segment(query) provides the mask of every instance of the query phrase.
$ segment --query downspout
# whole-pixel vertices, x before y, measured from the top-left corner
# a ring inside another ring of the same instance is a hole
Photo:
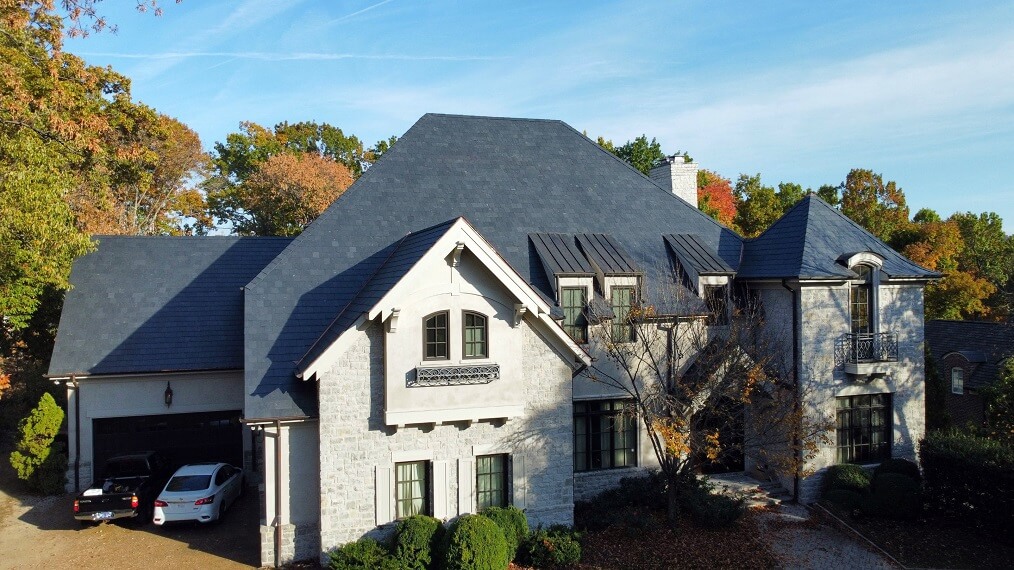
[[[797,420],[801,422],[801,389],[798,371],[799,355],[799,310],[801,312],[799,292],[788,285],[788,279],[782,279],[782,286],[790,292],[792,300],[792,363],[791,374],[794,388],[793,401],[793,410]],[[801,444],[798,425],[795,425],[793,433],[794,472],[793,477],[793,503],[799,503],[801,461],[802,457]]]
[[[275,435],[276,439],[274,449],[274,459],[275,511],[274,531],[275,545],[275,568],[280,567],[280,553],[282,545],[281,526],[281,519],[280,515],[282,507],[281,488],[281,461],[282,457],[281,450],[281,422],[277,418],[274,423],[275,425]]]
[[[80,399],[81,398],[79,386],[76,375],[71,374],[70,379],[71,384],[74,386],[75,430],[74,468],[75,492],[80,492]]]

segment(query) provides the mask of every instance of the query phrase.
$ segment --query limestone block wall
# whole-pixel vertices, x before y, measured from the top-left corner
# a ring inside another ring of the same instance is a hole
[[[335,547],[367,535],[382,536],[394,529],[390,517],[377,511],[392,493],[378,474],[391,469],[398,458],[417,457],[430,460],[433,468],[431,477],[433,513],[445,520],[473,510],[469,481],[461,481],[475,455],[489,453],[510,453],[510,498],[513,503],[526,509],[531,524],[573,524],[572,370],[565,360],[527,322],[523,322],[521,354],[511,355],[523,364],[525,416],[504,422],[459,422],[437,425],[412,425],[400,428],[384,425],[384,334],[376,322],[367,327],[351,347],[319,381],[320,431],[320,555]]]

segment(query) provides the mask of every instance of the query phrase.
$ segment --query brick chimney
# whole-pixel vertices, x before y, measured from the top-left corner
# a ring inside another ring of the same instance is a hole
[[[698,208],[697,189],[697,180],[698,164],[693,162],[685,162],[684,157],[680,155],[666,156],[665,163],[651,170],[649,176],[654,182],[667,189],[693,206]]]

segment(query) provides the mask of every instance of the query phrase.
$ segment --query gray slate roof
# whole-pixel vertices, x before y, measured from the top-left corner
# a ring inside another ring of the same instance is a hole
[[[971,362],[980,364],[963,379],[966,387],[976,389],[990,385],[996,380],[999,367],[1003,361],[1014,355],[1014,324],[977,321],[932,320],[925,323],[925,338],[933,358],[938,362],[947,355],[955,352],[960,353]],[[940,370],[945,379],[949,379],[949,372]]]
[[[195,237],[103,237],[97,237],[97,250],[76,260],[71,275],[72,288],[66,296],[49,371],[50,375],[85,374],[92,375],[193,370],[237,369],[243,368],[243,294],[241,289],[292,241],[287,238]]]
[[[923,268],[907,259],[815,195],[808,195],[758,237],[744,243],[742,263],[738,267],[737,278],[752,279],[780,279],[784,278],[817,279],[835,278],[844,279],[856,277],[855,273],[837,261],[842,256],[867,251],[876,253],[884,258],[883,273],[892,278],[913,278],[930,279],[940,277],[938,273]]]
[[[649,276],[667,256],[663,234],[695,233],[731,266],[738,262],[741,238],[639,173],[569,126],[559,121],[457,116],[426,114],[372,167],[250,284],[245,307],[247,417],[274,417],[316,414],[316,394],[311,385],[294,378],[295,366],[339,314],[350,304],[391,254],[390,249],[405,235],[463,215],[493,245],[509,264],[547,298],[556,298],[528,235],[538,233],[608,233]]]

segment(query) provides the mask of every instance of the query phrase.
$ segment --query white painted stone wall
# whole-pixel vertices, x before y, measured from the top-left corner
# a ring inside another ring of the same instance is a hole
[[[242,410],[244,403],[244,384],[242,372],[237,371],[225,372],[167,374],[115,377],[88,377],[79,379],[80,403],[74,403],[79,396],[73,385],[68,385],[68,412],[67,416],[69,464],[67,489],[73,492],[76,433],[80,427],[79,490],[87,487],[93,479],[93,420],[102,418]],[[167,408],[163,402],[167,382],[171,383],[174,395],[172,406]],[[248,433],[243,433],[244,458],[250,454],[250,443]],[[75,416],[76,406],[80,406],[80,421]]]
[[[658,184],[684,200],[694,207],[698,207],[697,186],[698,163],[684,163],[681,156],[675,156],[673,162],[664,164],[653,169],[649,173],[649,177]]]
[[[397,458],[416,454],[427,457],[446,471],[445,487],[433,490],[445,510],[444,519],[472,510],[470,497],[459,497],[458,466],[473,460],[476,452],[491,449],[511,453],[511,501],[524,504],[531,524],[573,523],[572,372],[565,359],[526,321],[519,326],[522,339],[520,354],[511,355],[521,363],[524,416],[503,422],[454,423],[396,428],[384,424],[384,334],[379,323],[371,324],[344,355],[319,381],[320,423],[320,541],[322,558],[329,549],[368,535],[383,536],[393,530],[393,524],[377,525],[378,494],[391,493],[389,488],[377,489],[377,470],[392,468]],[[443,389],[451,391],[458,389],[449,385]]]
[[[284,564],[297,560],[315,559],[320,551],[319,521],[320,517],[319,484],[318,426],[316,420],[281,425],[280,438],[276,436],[275,426],[264,426],[262,463],[265,475],[264,479],[259,486],[262,518],[260,522],[261,564],[265,566],[273,566],[275,561],[275,522],[281,525],[281,548],[279,562]],[[275,501],[275,447],[280,440],[280,458],[281,509],[276,514]]]

